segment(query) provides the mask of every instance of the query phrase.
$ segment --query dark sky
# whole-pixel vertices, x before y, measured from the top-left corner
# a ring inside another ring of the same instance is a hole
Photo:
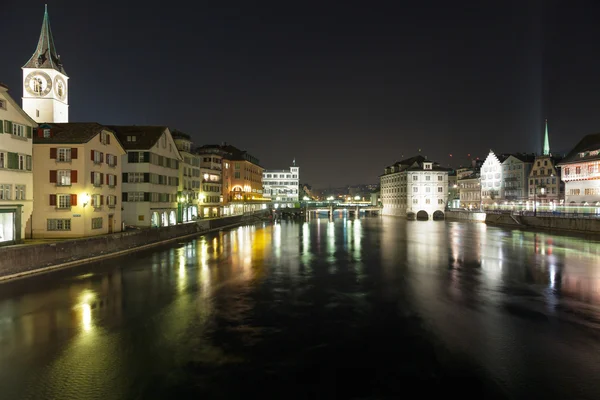
[[[467,153],[484,158],[490,149],[499,152],[541,152],[543,119],[549,118],[552,151],[568,151],[584,134],[600,132],[600,0],[389,1],[319,1],[237,2],[201,1],[94,1],[48,1],[50,19],[56,45],[70,79],[70,120],[120,124],[162,124],[190,133],[198,144],[229,142],[254,154],[266,168],[287,168],[294,157],[301,168],[301,181],[320,187],[376,182],[386,164],[420,153],[445,165],[467,163]],[[0,4],[2,48],[0,76],[17,100],[22,94],[20,69],[35,50],[43,16],[44,1],[4,0]]]

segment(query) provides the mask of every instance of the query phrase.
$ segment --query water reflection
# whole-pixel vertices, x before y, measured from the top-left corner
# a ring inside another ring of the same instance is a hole
[[[137,388],[182,372],[186,364],[199,364],[211,370],[224,363],[248,362],[246,351],[277,332],[286,332],[276,340],[285,342],[304,323],[295,319],[308,317],[317,326],[332,320],[347,332],[373,311],[389,303],[397,304],[401,315],[419,315],[436,335],[453,351],[468,354],[494,376],[512,388],[522,388],[531,373],[515,367],[528,364],[527,356],[553,366],[549,356],[559,360],[555,375],[563,377],[560,385],[570,386],[563,376],[592,376],[600,368],[588,361],[589,354],[600,356],[600,350],[577,336],[555,336],[549,327],[568,321],[571,325],[600,328],[600,247],[598,242],[579,238],[488,227],[483,224],[407,221],[390,218],[346,218],[315,218],[303,223],[286,222],[242,227],[205,236],[171,246],[58,273],[0,285],[0,364],[11,366],[0,370],[0,384],[7,398],[77,398],[85,392],[88,398],[141,398]],[[570,352],[564,351],[562,342],[571,342]],[[552,356],[543,354],[545,348],[553,348]],[[166,394],[157,390],[155,397]]]

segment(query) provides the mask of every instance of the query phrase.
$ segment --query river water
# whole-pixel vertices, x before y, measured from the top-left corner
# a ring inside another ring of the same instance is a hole
[[[523,398],[600,399],[600,242],[587,238],[505,229],[477,223],[416,221],[382,217],[358,219],[317,219],[307,222],[267,223],[224,231],[115,259],[0,284],[0,399],[140,399],[317,398],[381,399],[420,396],[439,393],[467,398]]]

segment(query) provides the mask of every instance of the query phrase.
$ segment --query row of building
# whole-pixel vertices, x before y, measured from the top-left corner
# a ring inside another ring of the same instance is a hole
[[[550,153],[547,121],[542,154],[495,154],[491,149],[485,160],[472,160],[472,166],[457,169],[445,168],[421,156],[401,161],[387,167],[380,179],[380,196],[384,215],[417,216],[423,218],[442,218],[445,209],[492,210],[500,209],[540,211],[583,212],[600,213],[600,134],[587,135],[565,156]]]
[[[54,44],[46,8],[37,49],[23,68],[23,90],[22,107],[11,97],[6,86],[0,85],[0,244],[19,242],[22,238],[67,238],[93,236],[121,231],[125,226],[146,227],[162,227],[204,218],[211,218],[252,212],[269,207],[293,207],[297,205],[299,193],[299,167],[294,164],[288,170],[265,170],[256,157],[227,143],[196,146],[188,134],[163,126],[119,126],[96,123],[69,123],[69,79]]]

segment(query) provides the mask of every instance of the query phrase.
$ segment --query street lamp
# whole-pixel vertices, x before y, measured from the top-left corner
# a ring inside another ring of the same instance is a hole
[[[82,203],[83,207],[84,207],[89,203],[90,199],[90,198],[89,194],[85,193],[81,195]]]

